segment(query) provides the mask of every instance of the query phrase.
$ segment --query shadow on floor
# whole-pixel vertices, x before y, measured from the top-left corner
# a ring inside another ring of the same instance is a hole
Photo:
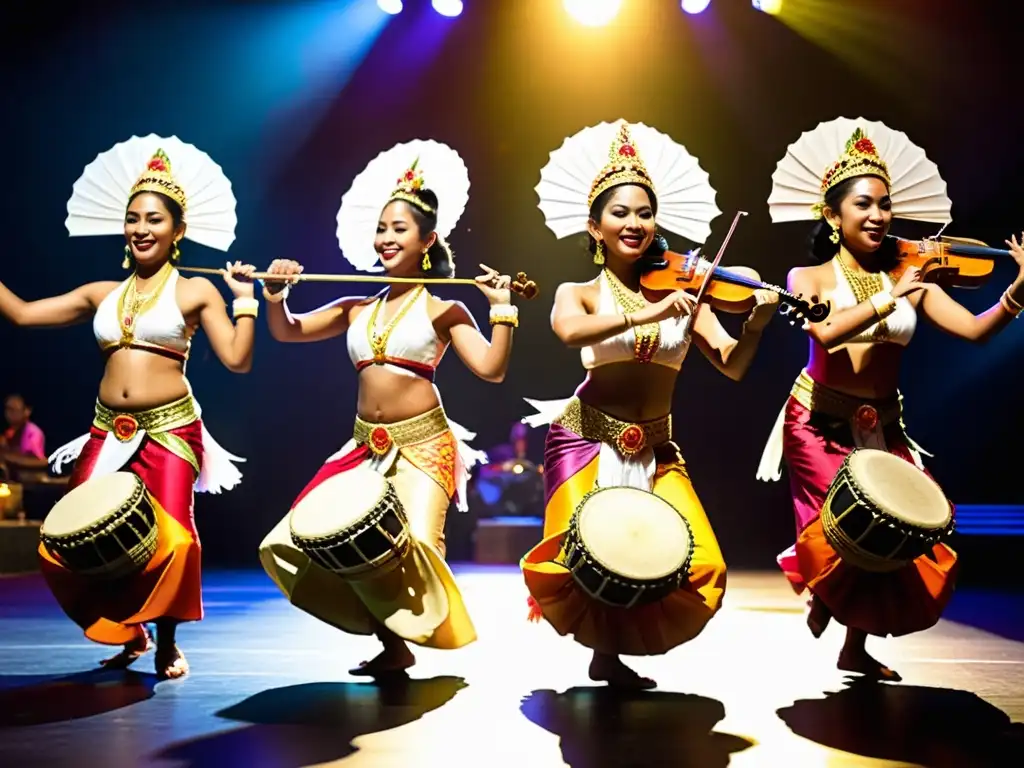
[[[752,746],[754,742],[738,736],[713,731],[714,726],[725,717],[724,705],[716,700],[694,695],[666,692],[615,692],[606,687],[571,688],[562,694],[549,690],[534,691],[521,703],[521,711],[530,721],[559,736],[563,760],[572,768],[616,768],[630,766],[671,766],[675,768],[723,768],[730,763],[730,755]]]
[[[1012,722],[1004,712],[972,693],[960,690],[879,683],[858,678],[848,680],[846,689],[826,695],[825,699],[801,700],[776,712],[795,734],[829,747],[865,757],[908,763],[936,768],[968,768],[1007,765],[1007,755],[1019,754],[1024,745],[1024,725]]]
[[[63,677],[33,675],[0,677],[0,729],[60,722],[90,717],[130,706],[153,697],[157,681],[156,674],[98,669]]]
[[[386,683],[320,683],[297,685],[263,691],[217,713],[218,717],[249,724],[243,727],[173,744],[149,757],[193,768],[224,768],[231,766],[293,768],[339,760],[358,751],[351,742],[357,737],[398,727],[414,721],[445,704],[467,685],[461,677],[446,677],[418,680],[403,677]]]

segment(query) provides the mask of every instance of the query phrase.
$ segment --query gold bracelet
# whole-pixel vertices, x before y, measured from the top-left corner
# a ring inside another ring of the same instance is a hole
[[[259,304],[255,298],[249,297],[245,298],[235,298],[232,305],[233,314],[234,318],[247,317],[251,317],[255,319],[258,316]]]
[[[1019,317],[1024,309],[1023,307],[1016,303],[1014,299],[1009,294],[1009,289],[1000,296],[1000,303],[1007,313],[1011,315],[1015,319]]]
[[[489,312],[489,321],[492,326],[499,324],[508,325],[514,328],[518,328],[518,308],[509,304],[502,304],[500,305],[491,305]]]
[[[889,291],[881,291],[869,297],[870,302],[878,319],[882,320],[896,310],[896,300]]]

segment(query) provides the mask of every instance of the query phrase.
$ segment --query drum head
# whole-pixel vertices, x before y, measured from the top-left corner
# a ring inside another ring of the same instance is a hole
[[[929,528],[942,528],[950,522],[951,510],[947,498],[936,482],[915,466],[901,458],[890,453],[874,449],[859,449],[849,456],[849,468],[857,485],[884,512],[899,520],[918,527]]]
[[[290,528],[295,535],[305,538],[320,538],[339,532],[356,523],[375,509],[387,490],[388,482],[381,474],[365,466],[359,466],[324,480],[296,504],[290,515]]]
[[[689,531],[679,512],[669,503],[650,492],[626,487],[600,489],[588,497],[580,507],[578,528],[583,545],[592,557],[609,570],[622,577],[639,580],[654,580],[670,576],[685,564],[691,552],[692,542]]]
[[[144,487],[140,478],[132,472],[116,472],[90,479],[70,491],[58,501],[47,515],[41,528],[41,533],[55,537],[67,536],[89,527],[116,510]]]

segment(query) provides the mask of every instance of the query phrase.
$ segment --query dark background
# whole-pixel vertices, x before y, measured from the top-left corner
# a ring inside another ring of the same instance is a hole
[[[472,186],[469,208],[451,238],[463,277],[482,261],[508,272],[527,270],[544,288],[542,299],[523,305],[510,374],[500,387],[477,380],[450,353],[437,378],[450,416],[477,433],[480,448],[505,440],[512,422],[532,411],[521,399],[567,397],[583,377],[576,352],[561,347],[547,323],[556,284],[591,277],[595,269],[573,238],[557,242],[544,225],[533,190],[549,151],[584,126],[621,117],[654,125],[686,145],[710,174],[722,210],[707,248],[716,251],[736,209],[747,210],[723,263],[754,266],[766,280],[782,284],[788,269],[803,262],[807,224],[771,225],[766,204],[776,163],[801,132],[840,115],[878,120],[905,132],[939,165],[954,203],[952,233],[997,245],[1024,225],[1019,25],[998,3],[945,0],[788,0],[780,18],[758,13],[744,0],[715,0],[702,16],[686,16],[676,0],[627,0],[612,26],[588,30],[569,19],[558,0],[468,0],[460,18],[442,18],[423,0],[407,0],[404,14],[388,18],[369,0],[348,2],[96,3],[10,3],[2,13],[3,191],[0,280],[26,300],[56,294],[91,280],[121,277],[119,238],[68,238],[62,225],[73,182],[96,154],[135,134],[174,135],[201,148],[221,164],[234,186],[239,224],[230,256],[265,267],[275,257],[298,258],[312,271],[348,272],[334,237],[336,208],[354,176],[381,150],[411,138],[435,138],[456,147],[468,164]],[[210,430],[226,448],[247,457],[244,484],[226,496],[198,496],[197,512],[208,563],[256,565],[256,546],[316,469],[350,434],[357,383],[341,339],[315,345],[280,345],[270,338],[260,318],[253,372],[239,377],[221,368],[200,335],[187,370]],[[732,566],[769,566],[793,536],[787,485],[758,483],[753,476],[766,437],[807,352],[801,332],[779,321],[768,329],[753,369],[740,385],[728,381],[695,351],[682,371],[676,402],[674,431]],[[910,435],[936,455],[929,467],[957,503],[1021,503],[1023,322],[982,348],[949,339],[922,324],[905,360],[902,383]],[[103,364],[88,328],[22,331],[0,323],[0,392],[21,391],[31,399],[51,450],[87,429]],[[985,288],[954,294],[974,312],[992,305],[1017,272],[1008,258]],[[293,308],[311,308],[337,295],[329,286],[305,285],[293,294]],[[185,264],[219,266],[223,255],[185,240]],[[462,299],[486,326],[486,300],[472,288],[437,292]],[[895,234],[929,234],[903,226]]]

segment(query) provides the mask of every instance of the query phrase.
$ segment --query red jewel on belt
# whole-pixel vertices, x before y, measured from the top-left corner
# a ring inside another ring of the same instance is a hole
[[[856,411],[854,419],[857,426],[864,431],[873,431],[878,425],[880,420],[878,412],[873,406],[867,405],[861,405]]]
[[[618,449],[624,456],[629,457],[635,454],[643,449],[646,443],[646,438],[643,428],[634,424],[626,427],[620,432],[616,439],[616,445]]]
[[[121,442],[130,442],[135,436],[138,429],[138,423],[134,417],[128,414],[120,414],[115,417],[112,424],[114,436]]]
[[[382,426],[377,426],[370,431],[369,438],[369,446],[372,452],[378,456],[386,454],[392,445],[392,439],[388,430]]]

